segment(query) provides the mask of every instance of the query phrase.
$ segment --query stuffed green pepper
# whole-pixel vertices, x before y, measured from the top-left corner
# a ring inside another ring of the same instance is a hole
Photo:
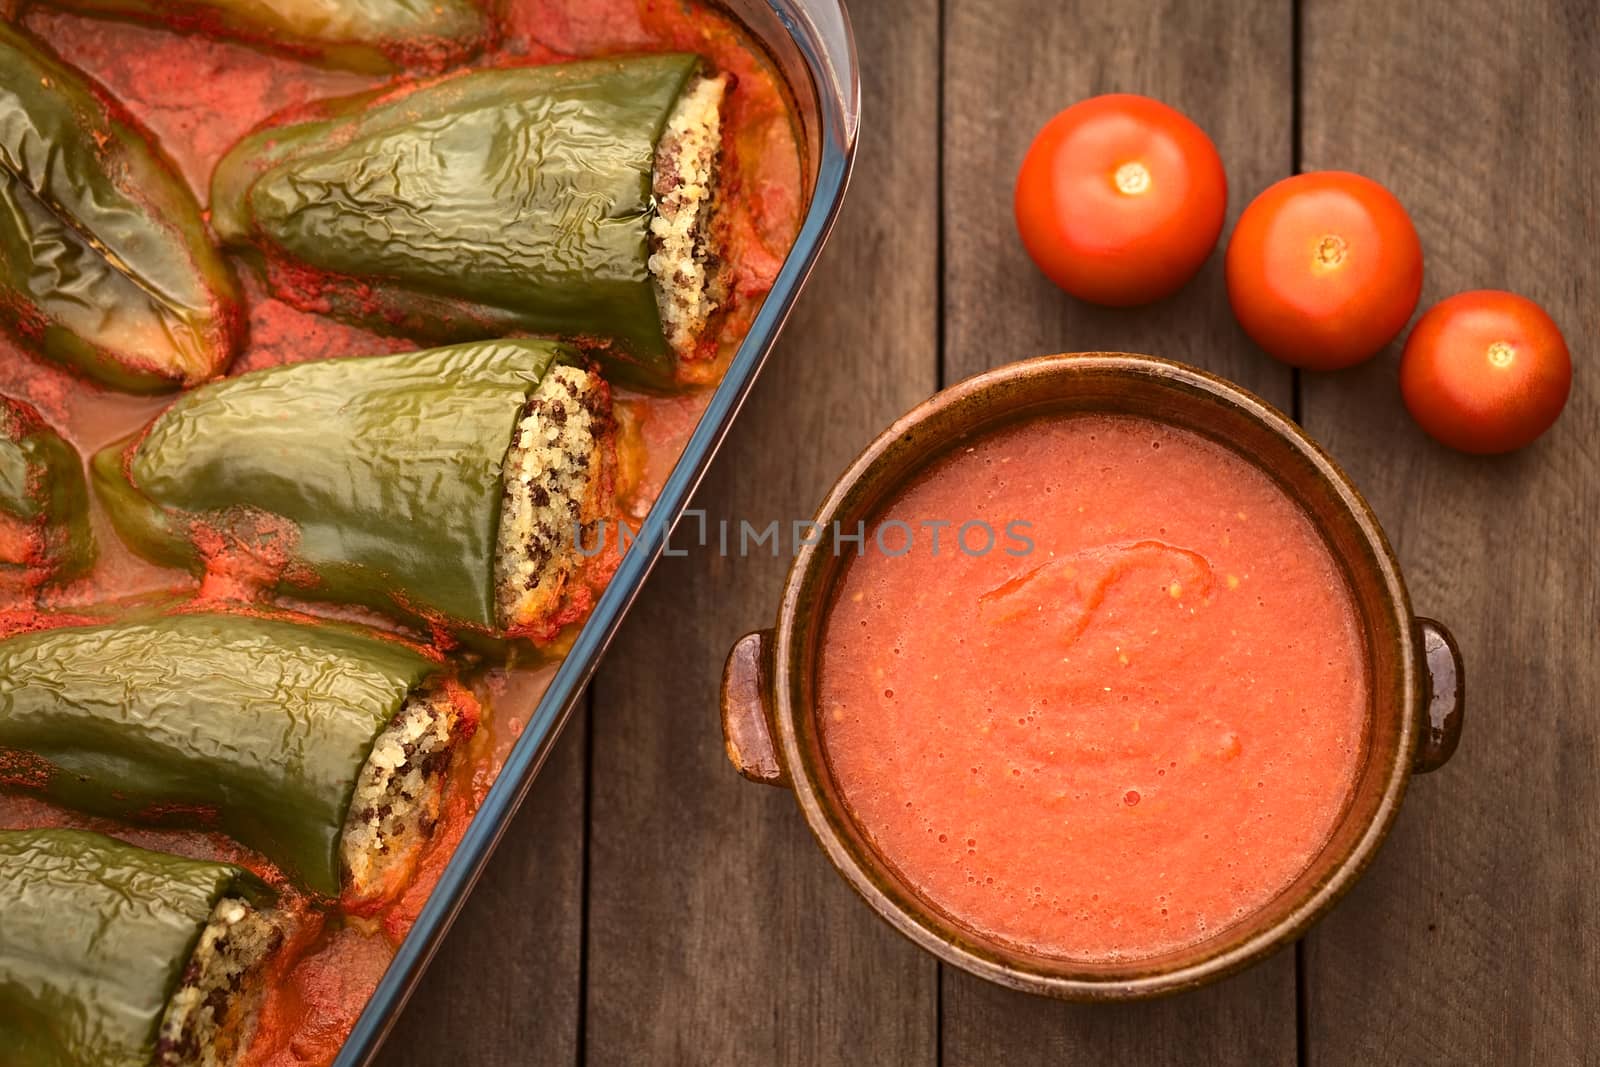
[[[581,614],[601,577],[594,530],[614,509],[615,450],[608,387],[596,373],[574,362],[577,353],[553,342],[514,339],[385,356],[335,359],[270,368],[213,383],[183,396],[131,442],[111,446],[94,458],[92,475],[104,505],[126,542],[153,560],[200,569],[224,567],[230,554],[250,553],[278,591],[390,610],[454,634],[548,640]]]
[[[112,388],[155,393],[194,384],[216,375],[230,360],[244,323],[236,286],[227,262],[212,245],[200,209],[188,187],[140,129],[92,83],[15,28],[0,23],[0,319],[27,346]]]
[[[160,24],[176,30],[236,40],[333,66],[373,73],[410,69],[440,70],[470,58],[493,41],[494,23],[475,0],[46,0],[53,6],[90,14]]]
[[[186,859],[142,849],[100,834],[78,830],[0,830],[0,1059],[9,1064],[47,1064],[53,1067],[143,1067],[232,1063],[249,1040],[265,982],[265,968],[286,940],[289,921],[275,909],[273,893],[251,874],[234,865]]]
[[[0,783],[41,792],[56,803],[89,813],[160,825],[221,830],[265,856],[314,893],[341,897],[349,908],[382,903],[404,887],[442,811],[453,753],[477,726],[477,704],[437,659],[406,644],[363,630],[329,624],[227,614],[181,614],[147,620],[43,630],[0,641]]]
[[[709,74],[694,54],[662,54],[469,72],[440,80],[324,102],[247,136],[218,164],[212,187],[213,224],[224,243],[259,248],[277,292],[291,303],[435,343],[520,334],[562,338],[592,350],[615,380],[663,389],[676,383],[676,359],[693,357],[707,338],[710,317],[726,295],[714,222],[725,76]]]
[[[82,461],[76,450],[47,424],[35,409],[23,402],[0,395],[0,588],[7,577],[60,579],[78,575],[92,562],[94,551]]]

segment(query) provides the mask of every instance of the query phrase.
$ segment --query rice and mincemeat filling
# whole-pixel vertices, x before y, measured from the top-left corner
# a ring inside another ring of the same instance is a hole
[[[461,713],[447,691],[426,690],[412,694],[378,737],[359,776],[340,842],[344,884],[355,897],[381,896],[384,887],[410,871],[440,817],[451,759],[460,737]]]
[[[515,629],[549,618],[560,609],[585,560],[581,547],[594,543],[596,525],[606,512],[607,437],[611,428],[609,392],[600,376],[583,368],[559,364],[551,369],[524,405],[504,462],[503,495],[498,534],[495,582],[497,616],[504,629]]]
[[[726,75],[698,78],[679,97],[656,148],[653,181],[655,212],[650,224],[650,256],[647,264],[655,282],[657,302],[666,339],[674,351],[684,355],[693,351],[712,313],[726,299],[726,283],[722,265],[712,245],[710,221],[715,205],[717,167],[722,144],[721,105],[730,81]]]
[[[182,974],[179,987],[170,998],[159,1027],[155,1061],[158,1067],[221,1067],[235,1062],[239,1053],[247,1046],[255,1014],[254,1008],[264,990],[254,978],[258,967],[282,945],[286,933],[273,914],[236,897],[225,897],[217,903]]]

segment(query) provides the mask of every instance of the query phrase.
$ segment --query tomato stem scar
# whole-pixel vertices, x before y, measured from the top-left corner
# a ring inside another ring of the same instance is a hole
[[[1137,161],[1131,161],[1121,165],[1116,171],[1114,176],[1115,184],[1120,191],[1128,195],[1138,195],[1147,191],[1151,184],[1151,176],[1145,165]]]
[[[1347,245],[1343,238],[1335,234],[1330,234],[1321,238],[1316,247],[1315,258],[1320,265],[1327,267],[1334,267],[1340,265],[1346,257],[1347,251]]]

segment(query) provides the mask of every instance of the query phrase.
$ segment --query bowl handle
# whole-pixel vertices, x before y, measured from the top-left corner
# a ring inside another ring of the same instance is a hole
[[[1423,704],[1423,720],[1420,739],[1413,765],[1414,772],[1425,773],[1438,769],[1450,759],[1458,744],[1462,728],[1465,700],[1464,673],[1461,654],[1455,639],[1443,625],[1427,617],[1416,617],[1415,626],[1420,642],[1423,672],[1426,683]]]
[[[744,634],[732,647],[725,665],[720,696],[724,740],[728,758],[741,775],[752,781],[775,786],[786,786],[790,781],[777,756],[771,734],[770,683],[770,660],[773,631],[767,630]]]

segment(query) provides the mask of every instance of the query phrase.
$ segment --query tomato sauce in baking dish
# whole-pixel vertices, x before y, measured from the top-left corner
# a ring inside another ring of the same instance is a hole
[[[1363,742],[1369,686],[1356,610],[1336,563],[1306,516],[1270,477],[1228,449],[1187,431],[1132,416],[1044,416],[991,433],[936,461],[882,510],[877,522],[900,520],[919,532],[910,552],[895,556],[872,550],[849,560],[826,619],[816,700],[827,763],[849,809],[874,848],[930,903],[978,935],[1051,957],[1086,961],[1135,960],[1198,943],[1262,907],[1303,871],[1331,834],[1354,781]],[[989,538],[974,528],[961,551],[952,525],[936,552],[921,521],[984,521],[1005,535],[980,556]]]
[[[714,326],[678,364],[679,392],[658,394],[611,388],[616,438],[616,515],[641,520],[677,459],[727,361],[740,345],[798,233],[807,195],[800,137],[785,87],[768,57],[728,15],[696,0],[505,0],[495,46],[464,66],[497,67],[671,51],[697,53],[716,72],[731,76],[723,107],[717,219],[725,289]],[[483,706],[481,723],[450,768],[444,808],[410,884],[380,911],[358,914],[299,894],[272,861],[218,833],[125,825],[68,811],[30,792],[0,789],[0,830],[64,827],[102,830],[139,846],[190,858],[238,863],[285,892],[286,905],[307,916],[292,951],[281,952],[244,1063],[259,1065],[323,1064],[333,1059],[429,894],[583,620],[577,614],[556,639],[517,652],[508,666],[494,656],[464,677]],[[106,89],[150,134],[205,207],[214,166],[241,137],[282,110],[420,75],[369,75],[331,69],[241,44],[30,5],[21,25]],[[98,508],[92,516],[98,559],[90,573],[19,597],[0,589],[0,626],[6,634],[74,620],[75,613],[131,597],[172,596],[195,603],[261,598],[251,576],[214,566],[203,578],[153,564],[130,551]],[[30,405],[86,457],[139,430],[171,404],[174,397],[128,395],[99,387],[27,351],[27,346],[0,332],[0,393]],[[303,292],[290,299],[251,269],[239,269],[249,335],[228,369],[229,376],[292,363],[410,351],[417,343],[334,319]],[[394,625],[369,610],[279,599],[278,606],[392,629]],[[455,652],[441,634],[411,634]]]

